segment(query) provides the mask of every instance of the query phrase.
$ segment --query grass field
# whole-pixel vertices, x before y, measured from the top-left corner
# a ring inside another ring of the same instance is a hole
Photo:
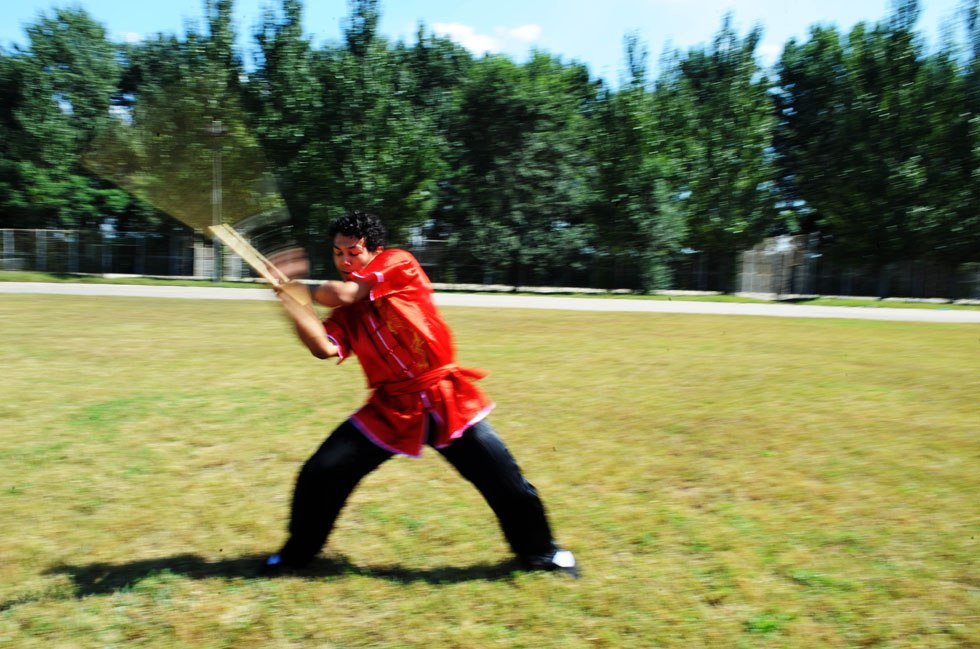
[[[361,484],[310,576],[263,579],[254,574],[258,559],[281,544],[294,473],[330,430],[365,398],[358,365],[317,361],[300,348],[273,303],[0,295],[0,647],[456,647],[573,647],[980,647],[980,328],[974,325],[447,308],[463,362],[492,370],[482,385],[499,404],[492,420],[544,498],[559,540],[577,554],[584,578],[517,572],[489,509],[437,454],[393,459]]]

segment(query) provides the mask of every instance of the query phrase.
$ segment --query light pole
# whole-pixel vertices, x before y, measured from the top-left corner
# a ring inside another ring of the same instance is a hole
[[[222,221],[222,169],[221,165],[222,137],[228,132],[223,126],[221,120],[212,119],[211,125],[206,130],[212,137],[213,152],[212,157],[212,225],[219,225]],[[221,243],[217,238],[213,238],[213,270],[212,277],[213,281],[218,282],[223,278],[223,248]]]

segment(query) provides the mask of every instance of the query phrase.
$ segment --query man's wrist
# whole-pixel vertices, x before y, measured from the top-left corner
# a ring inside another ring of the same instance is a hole
[[[290,298],[301,306],[306,306],[311,304],[312,300],[310,290],[305,284],[292,280],[276,287],[277,293],[284,294]]]

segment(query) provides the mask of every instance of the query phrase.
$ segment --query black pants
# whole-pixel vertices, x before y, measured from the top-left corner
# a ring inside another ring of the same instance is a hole
[[[292,505],[289,529],[290,537],[280,553],[284,562],[296,566],[303,566],[322,549],[344,504],[360,480],[393,455],[372,443],[348,421],[339,426],[304,465],[297,479]],[[543,505],[533,485],[524,478],[515,460],[489,423],[481,420],[448,446],[437,450],[469,481],[479,490],[496,515],[506,539],[516,555],[525,560],[549,556],[556,549]]]

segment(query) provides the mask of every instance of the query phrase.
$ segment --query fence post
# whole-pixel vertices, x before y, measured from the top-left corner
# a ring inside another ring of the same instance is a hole
[[[68,248],[68,272],[73,273],[78,273],[78,230],[72,230],[70,231],[66,231],[66,236]]]
[[[745,293],[754,292],[754,284],[756,273],[756,262],[754,250],[749,249],[742,253],[742,273],[740,285],[741,292]]]
[[[176,252],[177,248],[176,244],[177,236],[173,236],[169,237],[168,245],[169,255],[169,269],[170,275],[174,276],[177,275],[177,267]]]
[[[100,231],[101,249],[101,272],[103,273],[111,272],[112,256],[111,246],[107,242],[107,237],[105,231]]]
[[[47,243],[46,230],[34,230],[35,238],[35,262],[37,270],[43,272],[47,270]]]
[[[139,275],[145,274],[146,240],[145,233],[139,232],[138,235],[140,243],[134,264],[134,272]]]

